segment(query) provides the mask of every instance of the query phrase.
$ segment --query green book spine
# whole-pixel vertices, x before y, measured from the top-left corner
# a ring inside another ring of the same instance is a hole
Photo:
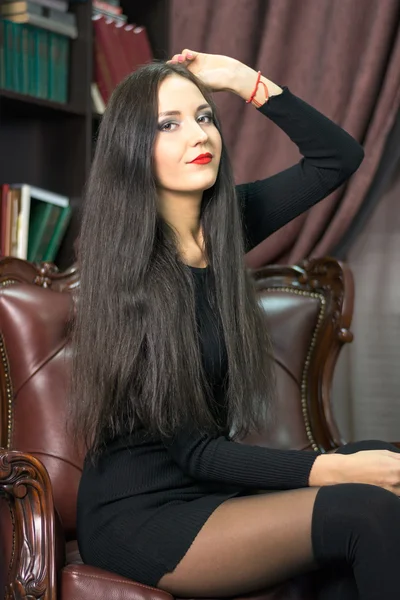
[[[5,22],[2,18],[0,21],[0,88],[5,88],[5,67],[6,69],[5,60],[5,37],[4,24]]]
[[[13,53],[12,22],[4,19],[4,28],[5,50],[5,61],[6,65],[5,74],[5,85],[6,89],[12,90],[14,89],[13,72],[13,63],[14,53]]]
[[[28,260],[33,261],[38,249],[42,237],[46,228],[48,220],[51,214],[52,208],[52,204],[44,202],[31,198],[31,207],[29,223],[28,244]]]
[[[56,34],[50,32],[48,37],[49,41],[49,59],[48,63],[49,71],[48,75],[49,97],[50,100],[56,100],[56,92],[55,94],[56,86],[56,71],[57,49],[57,43]]]
[[[40,98],[40,53],[39,36],[40,30],[32,26],[32,33],[34,40],[33,44],[34,52],[34,95]]]
[[[54,229],[54,231],[44,256],[43,260],[45,261],[54,262],[65,233],[71,218],[72,210],[70,206],[68,206],[63,208],[60,216]]]
[[[23,25],[21,29],[21,91],[24,95],[29,93],[29,30],[27,26]]]
[[[47,31],[41,29],[37,29],[37,33],[38,51],[39,59],[38,63],[39,69],[39,97],[47,99],[48,95],[48,35]]]
[[[63,59],[62,52],[64,39],[62,35],[57,35],[56,40],[56,46],[57,50],[56,57],[56,78],[55,95],[55,99],[60,102],[62,98],[62,93],[61,89],[62,85],[63,63],[62,64]]]
[[[51,221],[57,219],[62,210],[60,206],[57,206],[48,202],[44,202],[31,197],[31,210],[29,220],[28,247],[28,260],[34,262],[42,259],[38,257],[41,247],[44,245],[43,240],[49,227],[53,230],[54,225],[52,225]],[[47,246],[47,241],[46,244],[45,249]]]
[[[39,243],[36,255],[34,257],[34,262],[39,262],[44,260],[44,256],[50,242],[52,236],[54,232],[55,227],[60,216],[62,211],[62,207],[55,205],[51,205],[52,209],[49,217],[47,221],[45,229]]]
[[[13,44],[14,58],[13,62],[14,80],[14,90],[19,93],[23,92],[22,91],[22,62],[21,41],[21,37],[22,29],[21,25],[17,23],[13,23]]]
[[[61,58],[60,56],[61,70],[60,91],[59,100],[65,104],[68,100],[68,92],[69,70],[69,60],[70,42],[69,38],[64,36],[60,36],[60,42],[61,46],[60,50]]]
[[[33,96],[37,96],[37,87],[38,75],[37,71],[36,48],[36,38],[35,31],[33,27],[27,24],[28,40],[28,94]]]
[[[48,73],[49,67],[48,68],[49,60],[49,44],[48,40],[49,32],[44,30],[41,31],[42,41],[42,46],[43,58],[42,56],[43,63],[42,67],[43,81],[43,97],[48,99],[49,93],[49,83],[48,79],[49,71]]]

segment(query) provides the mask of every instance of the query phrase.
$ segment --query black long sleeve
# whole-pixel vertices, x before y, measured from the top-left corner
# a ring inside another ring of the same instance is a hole
[[[173,439],[166,443],[169,453],[185,474],[190,476],[199,481],[210,481],[256,489],[293,489],[308,486],[309,475],[318,453],[311,451],[269,449],[263,447],[246,445],[234,442],[223,436],[213,437],[206,434],[196,433],[188,428],[177,433]]]
[[[270,98],[258,111],[266,116],[282,129],[297,146],[303,157],[296,165],[265,179],[236,186],[242,208],[244,228],[248,243],[246,251],[251,250],[271,234],[322,200],[342,184],[356,171],[363,159],[364,153],[362,146],[344,130],[314,108],[290,92],[285,86],[282,94]]]

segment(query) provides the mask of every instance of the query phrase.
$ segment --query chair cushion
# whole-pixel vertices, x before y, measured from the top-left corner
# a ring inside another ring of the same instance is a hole
[[[126,578],[104,570],[84,565],[79,553],[77,542],[73,540],[67,544],[67,566],[61,571],[61,593],[60,600],[173,600],[171,595],[155,588],[134,582]],[[312,577],[307,576],[297,578],[284,584],[274,587],[267,591],[238,597],[233,600],[314,600],[315,597],[312,590]]]
[[[63,568],[59,580],[59,584],[61,589],[60,600],[173,600],[169,594],[148,586],[131,581],[128,579],[109,572],[82,564],[83,565],[69,565]]]

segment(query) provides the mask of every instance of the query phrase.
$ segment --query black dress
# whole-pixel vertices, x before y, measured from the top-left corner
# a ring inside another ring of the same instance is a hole
[[[110,443],[95,468],[85,462],[78,495],[77,518],[77,534],[80,551],[84,562],[119,574],[154,587],[163,575],[174,570],[213,511],[227,499],[257,489],[279,490],[306,487],[311,468],[318,454],[310,451],[278,450],[237,444],[225,436],[212,437],[187,430],[180,432],[168,446],[160,439],[150,439],[142,432],[116,439]],[[321,200],[345,181],[358,167],[363,157],[363,149],[349,134],[285,88],[281,95],[273,97],[258,110],[276,123],[298,146],[303,157],[298,164],[265,180],[236,186],[243,208],[243,220],[250,250],[273,232]],[[206,372],[216,394],[222,394],[222,382],[226,373],[226,358],[224,344],[207,298],[207,269],[189,267],[195,279],[196,308]]]

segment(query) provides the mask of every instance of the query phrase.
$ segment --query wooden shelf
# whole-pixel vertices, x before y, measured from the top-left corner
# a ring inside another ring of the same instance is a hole
[[[70,197],[73,210],[72,220],[55,262],[61,270],[70,266],[74,259],[73,246],[78,233],[83,190],[88,177],[98,129],[102,116],[92,110],[91,90],[93,49],[92,28],[92,1],[69,4],[71,9],[76,15],[79,34],[77,39],[71,40],[69,67],[69,103],[64,104],[0,88],[0,136],[1,142],[0,183],[29,183]],[[130,22],[146,26],[155,58],[167,58],[169,51],[168,32],[169,0],[121,0],[121,5]]]
[[[12,114],[14,113],[19,115],[26,114],[27,116],[34,115],[50,111],[55,111],[67,114],[76,115],[85,115],[86,113],[85,107],[78,108],[69,104],[64,104],[60,102],[55,102],[34,96],[30,96],[27,94],[21,94],[10,90],[0,89],[0,99],[2,111]]]
[[[55,102],[34,96],[30,96],[27,94],[20,94],[17,92],[0,88],[0,100],[3,105],[3,101],[9,104],[10,106],[20,104],[25,106],[29,110],[35,111],[39,108],[40,109],[61,111],[75,115],[85,115],[85,107],[78,108],[69,104],[64,104],[61,102]]]

